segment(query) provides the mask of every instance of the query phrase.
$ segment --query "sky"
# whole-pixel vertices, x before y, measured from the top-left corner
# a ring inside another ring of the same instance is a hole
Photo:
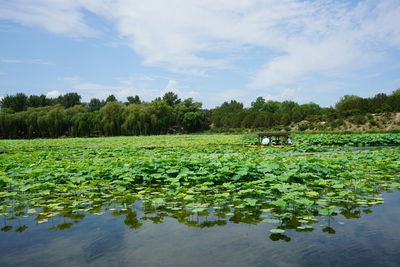
[[[233,99],[248,105],[260,95],[267,100],[291,100],[301,103],[313,102],[325,106],[332,106],[347,93],[369,98],[378,93],[390,93],[400,87],[400,0],[239,0],[24,0],[0,0],[0,97],[20,92],[53,97],[70,92],[79,92],[84,102],[94,98],[104,99],[112,93],[121,101],[126,101],[127,96],[139,95],[141,99],[149,101],[169,91],[175,92],[182,98],[191,97],[203,103],[203,107],[211,108]]]

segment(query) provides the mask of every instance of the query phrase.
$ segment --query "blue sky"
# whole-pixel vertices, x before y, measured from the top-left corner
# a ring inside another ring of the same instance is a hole
[[[111,93],[124,102],[127,96],[138,95],[145,100],[151,100],[169,91],[175,91],[182,98],[193,97],[208,109],[234,98],[248,105],[259,96],[274,100],[292,100],[302,103],[314,102],[324,106],[334,105],[344,94],[354,94],[365,97],[382,92],[389,93],[400,87],[400,0],[335,1],[331,0],[304,1],[297,0],[172,0],[168,1],[156,0],[137,1],[121,0],[0,0],[0,97],[21,92],[28,94],[46,94],[51,97],[70,92],[79,92],[85,102],[95,97],[104,99]]]

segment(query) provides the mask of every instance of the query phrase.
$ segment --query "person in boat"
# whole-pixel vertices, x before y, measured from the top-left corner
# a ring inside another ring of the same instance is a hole
[[[268,146],[270,142],[270,139],[267,137],[263,139],[261,143],[263,145]]]

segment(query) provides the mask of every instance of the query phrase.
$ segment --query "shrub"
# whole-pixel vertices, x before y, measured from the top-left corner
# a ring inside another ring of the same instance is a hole
[[[349,118],[349,120],[350,122],[358,125],[365,124],[367,121],[365,117],[366,116],[360,115],[356,115]]]
[[[308,124],[302,124],[298,126],[298,130],[300,131],[304,131],[308,129]]]

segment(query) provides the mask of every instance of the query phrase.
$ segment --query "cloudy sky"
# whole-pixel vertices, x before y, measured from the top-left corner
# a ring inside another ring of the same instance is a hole
[[[175,91],[183,98],[192,97],[209,108],[231,99],[239,100],[247,105],[258,96],[275,100],[292,100],[304,103],[312,101],[324,106],[334,105],[340,97],[346,94],[355,94],[361,96],[372,96],[380,92],[388,93],[400,87],[400,0],[309,0],[86,0],[0,0],[0,96],[22,92],[28,94],[46,94],[53,97],[68,92],[79,92],[85,101],[93,97],[104,98],[111,94],[122,100],[131,95],[138,95],[145,100],[151,100],[167,91]]]

